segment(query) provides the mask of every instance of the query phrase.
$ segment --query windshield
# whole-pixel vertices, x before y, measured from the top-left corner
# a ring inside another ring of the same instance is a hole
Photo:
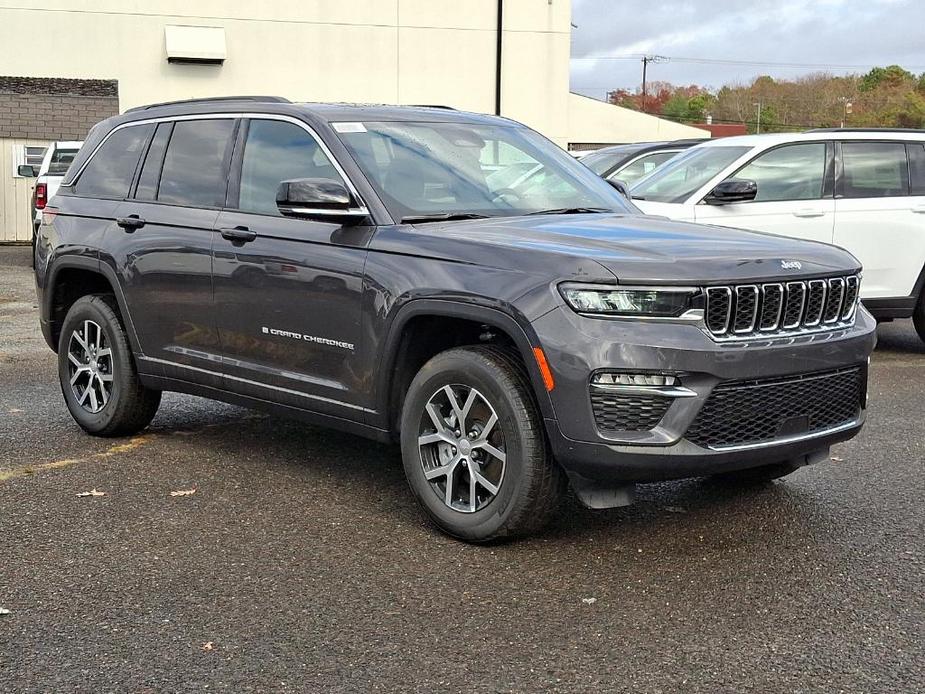
[[[535,132],[519,126],[473,124],[453,122],[361,122],[331,124],[394,217],[399,220],[432,216],[513,216],[555,210],[604,211],[630,212],[635,210],[617,191],[569,155]]]
[[[673,203],[682,203],[695,192],[729,165],[752,148],[744,146],[706,146],[691,148],[655,170],[652,174],[643,178],[630,188],[632,198],[642,200]]]
[[[632,155],[633,150],[628,150],[625,148],[611,149],[586,155],[579,160],[583,164],[599,175],[603,175],[623,160]]]
[[[70,166],[78,151],[75,149],[57,149],[52,153],[47,174],[54,175],[62,175],[66,174]]]

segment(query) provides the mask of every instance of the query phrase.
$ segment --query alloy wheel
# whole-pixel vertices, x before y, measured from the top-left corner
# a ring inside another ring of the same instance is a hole
[[[81,326],[72,331],[68,345],[68,370],[69,384],[76,402],[83,409],[93,414],[100,412],[111,399],[113,384],[113,368],[112,353],[103,330],[100,325],[91,320],[85,320]]]
[[[442,387],[432,395],[425,406],[420,425],[418,443],[424,474],[434,491],[447,507],[460,512],[473,513],[483,508],[495,498],[501,487],[506,465],[506,451],[504,439],[495,409],[487,398],[479,391],[469,386],[455,384]]]

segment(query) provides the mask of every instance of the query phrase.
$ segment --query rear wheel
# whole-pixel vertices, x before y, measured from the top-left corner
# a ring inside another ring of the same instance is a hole
[[[916,330],[920,338],[925,342],[925,290],[922,290],[921,294],[913,315],[913,322]]]
[[[401,439],[404,467],[410,487],[427,515],[446,533],[468,541],[485,542],[499,538],[526,535],[540,528],[551,516],[565,491],[565,476],[551,456],[527,376],[519,360],[498,348],[482,346],[451,349],[436,356],[424,365],[410,385],[404,404],[401,425]]]
[[[58,347],[59,379],[67,406],[73,418],[88,433],[99,436],[118,436],[136,433],[148,425],[155,415],[160,402],[161,392],[144,387],[140,382],[126,335],[116,312],[114,299],[109,295],[92,295],[79,298],[69,310],[63,324]]]

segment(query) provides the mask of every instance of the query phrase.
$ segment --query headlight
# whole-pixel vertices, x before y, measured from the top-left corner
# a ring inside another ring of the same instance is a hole
[[[692,307],[692,301],[698,290],[690,288],[652,287],[606,287],[575,284],[565,284],[560,286],[560,290],[567,303],[578,313],[591,313],[624,316],[679,317]]]

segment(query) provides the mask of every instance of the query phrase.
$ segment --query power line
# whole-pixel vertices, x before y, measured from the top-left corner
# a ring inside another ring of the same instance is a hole
[[[672,62],[683,63],[721,65],[763,67],[772,67],[802,69],[829,69],[833,70],[846,69],[856,69],[867,70],[878,66],[873,64],[838,64],[781,62],[708,58],[685,57],[677,56],[661,56]],[[632,60],[640,60],[647,56],[643,54],[628,54],[628,55],[594,56],[570,57],[571,61]],[[906,69],[925,69],[925,65],[906,65]]]

